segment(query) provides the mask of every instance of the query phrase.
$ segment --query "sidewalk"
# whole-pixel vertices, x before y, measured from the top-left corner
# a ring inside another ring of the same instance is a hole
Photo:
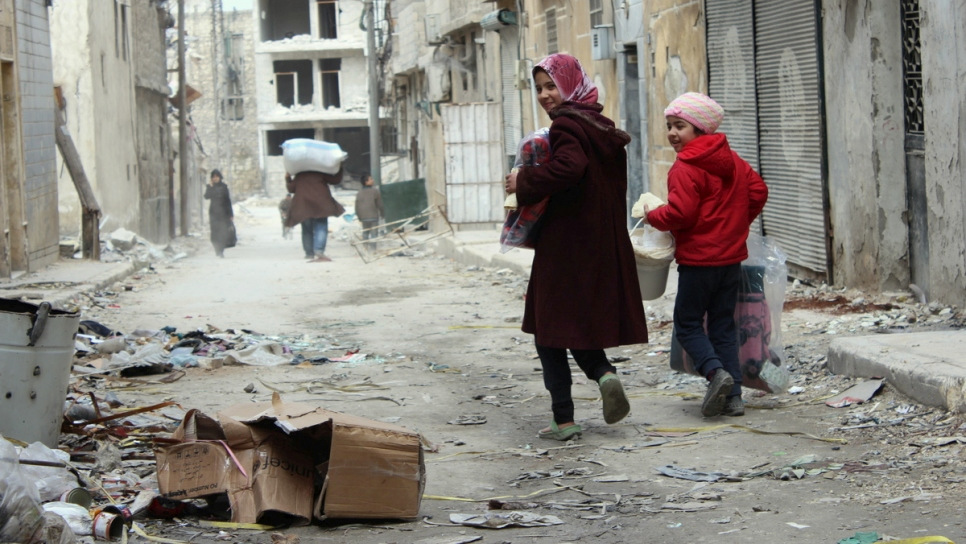
[[[41,270],[26,274],[16,279],[0,281],[0,298],[21,300],[35,304],[42,302],[50,302],[53,307],[70,310],[76,303],[77,297],[83,293],[101,290],[132,275],[150,264],[146,262],[99,262],[87,260],[63,258]]]
[[[922,404],[941,407],[953,412],[966,412],[966,355],[966,330],[885,334],[833,339],[828,352],[828,366],[832,373],[864,378],[883,377],[891,387]],[[457,231],[453,237],[444,238],[437,242],[439,252],[466,265],[507,268],[522,275],[529,275],[533,252],[528,250],[514,249],[505,254],[500,253],[499,230]],[[658,300],[644,302],[651,307],[661,306],[668,316],[672,313],[677,283],[676,266],[672,265],[665,294]]]

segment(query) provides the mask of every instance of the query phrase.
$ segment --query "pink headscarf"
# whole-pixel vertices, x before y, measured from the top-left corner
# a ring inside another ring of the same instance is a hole
[[[577,59],[571,55],[558,53],[550,55],[537,63],[533,70],[534,75],[540,68],[547,73],[557,87],[563,100],[587,104],[596,104],[598,100],[598,90],[585,72]]]

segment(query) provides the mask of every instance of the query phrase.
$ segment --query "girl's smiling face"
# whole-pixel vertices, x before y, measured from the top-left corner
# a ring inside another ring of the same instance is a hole
[[[667,138],[676,153],[680,153],[686,144],[703,134],[690,123],[679,117],[673,116],[666,116],[668,133],[667,131]]]
[[[563,99],[558,88],[549,75],[543,70],[538,70],[534,75],[535,89],[538,101],[544,109],[548,113],[553,109],[563,103]]]

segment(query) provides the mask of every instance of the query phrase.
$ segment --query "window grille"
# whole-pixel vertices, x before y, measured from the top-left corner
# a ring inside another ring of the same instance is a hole
[[[902,22],[903,64],[904,92],[904,110],[906,133],[924,133],[922,68],[920,34],[920,13],[919,0],[901,0]]]

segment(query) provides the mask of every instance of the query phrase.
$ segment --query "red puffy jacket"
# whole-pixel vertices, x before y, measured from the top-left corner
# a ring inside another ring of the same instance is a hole
[[[686,145],[679,154],[668,175],[668,204],[647,213],[647,222],[659,230],[673,232],[676,244],[675,258],[679,264],[697,266],[721,266],[739,263],[748,257],[746,243],[750,225],[762,210],[767,200],[768,190],[760,175],[731,149],[724,134],[711,134],[697,137]]]

